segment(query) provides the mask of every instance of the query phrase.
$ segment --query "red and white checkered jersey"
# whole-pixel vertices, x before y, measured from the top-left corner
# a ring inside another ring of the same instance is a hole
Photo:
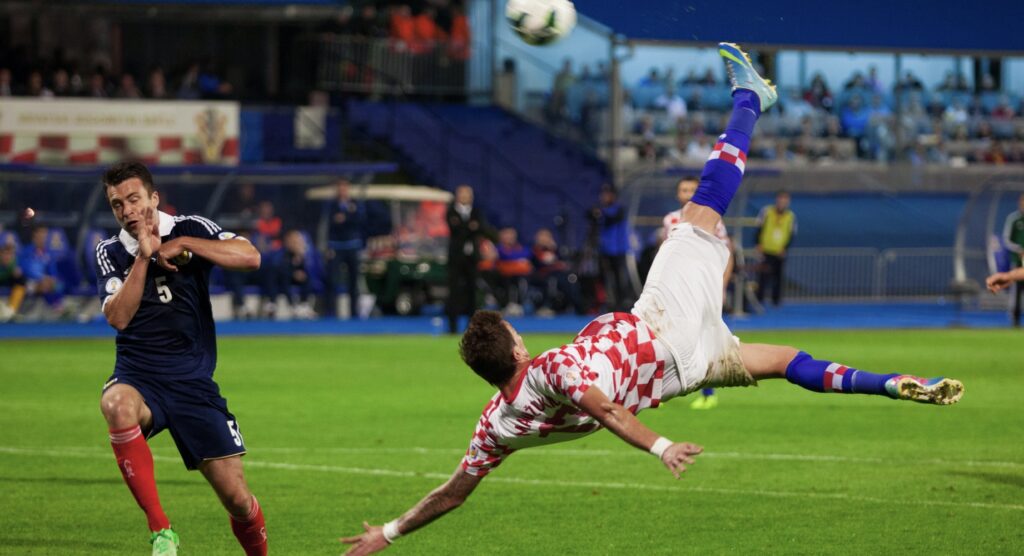
[[[462,464],[464,471],[477,476],[484,476],[514,451],[523,448],[572,440],[601,429],[599,422],[576,405],[589,388],[598,388],[610,399],[635,414],[644,409],[658,406],[661,400],[662,384],[666,361],[672,355],[637,316],[626,313],[609,313],[592,320],[571,343],[542,353],[531,361],[511,398],[505,398],[500,391],[485,406]]]
[[[673,227],[682,222],[682,209],[670,212],[663,218],[663,224],[666,238],[671,231]],[[715,234],[717,238],[728,243],[729,239],[727,230],[723,222],[720,219],[717,225]]]

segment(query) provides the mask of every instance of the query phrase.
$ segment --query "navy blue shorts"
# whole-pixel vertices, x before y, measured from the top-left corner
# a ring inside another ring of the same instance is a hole
[[[169,430],[187,469],[195,470],[202,461],[243,455],[246,451],[236,418],[228,409],[226,400],[221,396],[218,385],[210,378],[183,380],[163,380],[159,378],[114,372],[104,387],[104,391],[117,383],[131,385],[140,393],[153,416],[151,429],[147,433],[147,439],[165,430]]]

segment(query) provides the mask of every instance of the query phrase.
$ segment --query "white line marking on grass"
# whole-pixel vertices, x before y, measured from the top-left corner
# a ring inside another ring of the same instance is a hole
[[[692,492],[728,495],[788,498],[812,498],[874,503],[885,505],[896,505],[971,508],[1024,511],[1024,505],[961,501],[925,500],[905,500],[854,495],[843,493],[829,493],[763,490],[759,489],[736,489],[696,486],[678,487],[629,482],[573,481],[492,476],[487,484],[507,484],[549,487],[565,487],[595,489],[638,490],[666,493],[682,493]],[[446,480],[452,475],[448,473],[405,471],[399,470],[274,462],[250,459],[246,460],[246,467],[294,471],[320,472],[367,476]],[[63,450],[46,450],[0,446],[0,454],[28,456],[66,457],[108,459],[111,455],[92,448],[71,448]],[[175,457],[153,455],[155,461],[181,461]]]
[[[753,453],[731,452],[703,452],[700,457],[728,459],[821,462],[842,463],[891,464],[911,464],[947,466],[992,467],[1024,469],[1024,463],[1007,461],[963,460],[937,459],[907,459],[901,460],[889,458],[860,457],[820,454]],[[398,448],[376,447],[258,447],[252,452],[281,453],[328,453],[362,455],[410,454],[421,455],[439,454],[444,455],[463,455],[466,449],[448,448],[405,447]],[[515,453],[528,456],[591,457],[645,457],[646,453],[630,450],[582,449],[571,449],[545,447],[528,451],[520,450]]]

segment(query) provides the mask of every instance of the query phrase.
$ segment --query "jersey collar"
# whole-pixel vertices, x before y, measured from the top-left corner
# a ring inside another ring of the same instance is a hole
[[[167,236],[175,226],[174,218],[170,215],[164,212],[158,210],[159,226],[159,232],[161,237]],[[122,229],[119,235],[119,239],[129,253],[133,256],[137,256],[138,252],[138,240],[131,236],[126,230]]]

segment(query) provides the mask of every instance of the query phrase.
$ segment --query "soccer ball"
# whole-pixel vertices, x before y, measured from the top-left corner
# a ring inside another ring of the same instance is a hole
[[[572,2],[568,0],[509,0],[506,7],[506,17],[516,33],[526,43],[538,46],[550,44],[569,34],[576,24],[576,11]]]

